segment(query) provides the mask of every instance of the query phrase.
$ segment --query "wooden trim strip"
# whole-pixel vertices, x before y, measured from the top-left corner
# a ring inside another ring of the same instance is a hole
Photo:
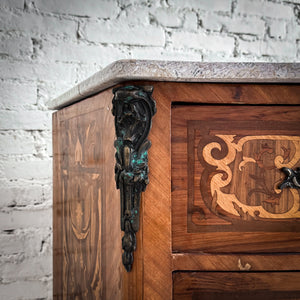
[[[260,254],[254,255],[243,254],[241,255],[218,255],[196,254],[179,253],[177,254],[172,254],[172,271],[244,271],[300,271],[300,254],[277,255]]]

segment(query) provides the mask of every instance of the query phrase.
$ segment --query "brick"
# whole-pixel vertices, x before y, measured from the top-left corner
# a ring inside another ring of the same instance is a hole
[[[24,210],[13,210],[9,213],[0,211],[0,230],[10,230],[28,228],[47,228],[51,227],[52,223],[52,208],[44,208],[46,209]]]
[[[292,8],[288,5],[284,5],[284,3],[277,3],[269,1],[253,0],[238,0],[236,8],[236,12],[239,13],[247,15],[254,15],[267,17],[274,18],[278,18],[289,19],[293,17],[293,12]]]
[[[170,50],[165,50],[162,53],[162,55],[161,59],[166,60],[188,61],[195,61],[197,62],[202,61],[203,56],[201,51],[183,50],[185,51],[179,50],[181,51],[176,50],[168,51]]]
[[[34,145],[36,153],[36,157],[44,159],[45,158],[49,158],[49,156],[52,156],[52,132],[49,130],[44,130],[42,131],[36,131],[32,133],[32,134],[34,138]]]
[[[35,154],[36,150],[34,144],[34,139],[32,135],[28,132],[22,131],[21,132],[17,131],[18,132],[12,131],[14,132],[0,132],[0,154],[8,154],[12,155],[21,154]]]
[[[71,0],[67,1],[55,0],[46,0],[48,1],[40,0],[35,0],[35,4],[38,9],[44,12],[49,12],[53,13],[73,15],[80,16],[84,16],[100,18],[112,18],[117,16],[120,9],[119,9],[117,1],[95,0],[85,0],[84,3],[80,0]]]
[[[201,16],[202,26],[206,29],[210,29],[208,30],[216,31],[220,32],[222,28],[226,24],[227,24],[232,21],[232,19],[228,17],[209,13],[202,17]]]
[[[0,69],[1,71],[0,78],[5,79],[13,79],[30,81],[34,80],[39,81],[55,81],[66,82],[70,83],[70,86],[75,83],[77,66],[71,64],[56,62],[37,62],[35,63],[19,61],[0,60]]]
[[[0,182],[1,196],[0,209],[6,208],[9,206],[24,206],[31,205],[31,206],[51,200],[52,193],[51,192],[51,186],[49,186],[49,183],[41,184],[36,183],[32,184],[18,182],[18,184],[14,183],[7,183],[7,181]]]
[[[150,4],[152,6],[160,6],[160,0],[130,0],[130,4],[133,6],[139,5],[148,6]],[[129,2],[128,0],[118,0],[118,2],[120,5],[121,6],[127,6]]]
[[[50,100],[62,94],[68,90],[72,87],[72,83],[64,82],[56,80],[56,81],[47,81],[38,82],[37,85],[37,100],[40,105],[46,106],[46,103]],[[74,69],[75,74],[74,75],[76,74],[76,79],[73,80],[77,82],[78,82],[77,72],[81,73],[81,67],[77,69],[79,70]]]
[[[286,26],[287,26],[285,21],[279,21],[275,20],[270,22],[269,31],[270,37],[273,37],[277,39],[285,39],[286,35],[286,30],[287,30]]]
[[[16,58],[21,58],[30,57],[31,54],[32,56],[32,51],[33,49],[31,40],[29,36],[9,36],[4,33],[0,33],[0,54],[6,56],[10,56]]]
[[[240,62],[241,60],[241,58],[239,57],[233,57],[233,55],[227,55],[229,54],[222,52],[224,53],[218,52],[216,53],[214,52],[203,53],[203,61],[208,62],[217,62],[215,61],[222,62]],[[243,60],[244,62],[244,59]]]
[[[35,83],[25,83],[21,84],[18,82],[12,82],[2,81],[0,84],[0,109],[10,109],[18,107],[22,107],[28,105],[32,105],[36,104],[37,100],[37,88]],[[1,149],[1,142],[0,147]]]
[[[0,253],[1,256],[18,254],[22,254],[26,257],[33,257],[39,254],[44,247],[44,243],[51,243],[52,232],[50,228],[39,228],[36,229],[15,230],[12,234],[0,233],[0,242],[1,246]]]
[[[231,1],[229,0],[208,0],[210,1],[204,0],[184,0],[186,1],[178,0],[171,0],[167,2],[172,6],[175,7],[197,9],[212,11],[216,11],[229,12],[231,11]]]
[[[36,161],[8,161],[2,162],[0,168],[3,172],[5,176],[8,180],[25,179],[30,180],[51,179],[52,164],[52,160],[38,160]]]
[[[117,44],[133,45],[148,46],[164,46],[165,42],[165,34],[163,29],[161,28],[151,26],[143,27],[133,27],[129,26],[125,23],[121,22],[117,23],[107,22],[89,22],[86,24],[85,31],[87,40],[94,42]]]
[[[233,52],[234,48],[234,38],[225,36],[219,36],[207,35],[203,33],[194,33],[178,32],[174,32],[172,38],[173,44],[175,48],[194,48],[200,50],[205,50],[217,52]]]
[[[40,130],[51,129],[51,116],[50,112],[42,111],[5,111],[1,110],[0,113],[0,129],[5,130],[19,129],[24,130]]]
[[[259,19],[239,18],[241,17],[232,18],[224,16],[213,14],[208,14],[202,18],[202,24],[205,29],[216,31],[220,31],[225,28],[229,32],[243,34],[249,34],[254,35],[263,36],[265,31],[265,22]]]
[[[1,0],[0,5],[0,9],[1,7],[14,8],[23,9],[24,7],[24,0]]]
[[[0,132],[0,155],[34,155],[38,158],[49,158],[52,154],[52,134],[50,130],[36,131],[31,132],[20,130],[16,131],[4,131]]]
[[[163,26],[168,27],[172,27],[177,28],[175,27],[180,27],[182,23],[182,21],[180,18],[177,10],[170,8],[157,8],[157,9],[153,11],[153,15],[157,22]]]
[[[12,262],[8,263],[2,264],[0,271],[1,276],[4,281],[21,280],[32,280],[40,278],[43,276],[49,276],[52,271],[52,255],[49,254],[45,255],[40,255],[36,257],[29,258],[19,263]]]
[[[3,299],[7,300],[26,299],[51,299],[47,297],[48,295],[48,283],[44,281],[37,280],[31,281],[21,280],[23,281],[12,282],[5,284],[0,284],[0,294],[2,298]]]
[[[239,48],[242,54],[254,54],[258,56],[264,55],[269,56],[274,56],[285,57],[289,58],[296,57],[296,45],[293,43],[287,43],[279,41],[275,41],[269,40],[268,42],[262,41],[251,42],[245,41],[239,41]]]
[[[137,2],[136,4],[132,3],[133,1],[130,2],[133,4],[128,6],[128,3],[124,4],[124,10],[122,10],[119,17],[118,16],[118,21],[123,22],[124,22],[129,25],[137,26],[138,25],[149,26],[150,22],[149,13],[152,10],[148,9],[145,9],[145,5],[141,6],[142,2]]]
[[[101,58],[103,59],[101,66],[101,67],[97,64],[86,64],[88,63],[80,64],[80,65],[77,76],[78,76],[77,78],[78,82],[80,82],[84,80],[90,76],[94,74],[106,66],[107,66],[106,62],[110,63],[114,61],[106,61],[106,59],[105,57]],[[127,58],[129,57],[123,56],[121,57],[123,58]]]
[[[12,12],[8,11],[0,11],[0,29],[8,31],[17,31],[22,32],[26,34],[30,33],[34,33],[58,36],[68,36],[76,38],[77,23],[75,21],[58,18],[54,16],[43,16],[31,13],[27,13],[23,12],[21,15],[17,15]]]
[[[264,35],[265,31],[265,23],[264,21],[259,19],[239,18],[235,18],[227,24],[225,25],[228,31],[231,32],[235,33],[248,34],[260,36],[260,37]]]
[[[253,41],[251,42],[247,41],[239,40],[239,49],[242,54],[251,54],[260,55],[261,53],[261,41]]]
[[[202,59],[202,55],[201,53],[190,50],[176,50],[172,49],[156,48],[154,49],[150,47],[136,47],[131,49],[131,52],[132,58],[139,59],[147,59],[168,60],[172,60],[193,61],[201,61]]]
[[[112,62],[119,59],[122,55],[122,51],[115,47],[110,46],[88,45],[84,43],[80,43],[64,42],[65,41],[58,42],[55,40],[51,41],[47,41],[43,43],[43,49],[42,49],[44,57],[49,60],[67,62],[89,63],[93,62],[96,63],[101,64],[105,61],[104,66],[106,62]],[[72,51],[69,50],[72,49]]]
[[[296,42],[294,41],[300,40],[300,27],[296,20],[291,20],[291,21],[287,23],[287,27],[286,40],[287,40],[291,42]]]
[[[185,13],[183,27],[185,30],[189,30],[196,31],[198,28],[198,18],[196,13],[191,11],[189,11]]]
[[[275,56],[292,58],[296,57],[297,49],[297,48],[295,43],[289,43],[278,41],[270,40],[267,42],[265,42],[261,44],[261,54],[264,55]]]

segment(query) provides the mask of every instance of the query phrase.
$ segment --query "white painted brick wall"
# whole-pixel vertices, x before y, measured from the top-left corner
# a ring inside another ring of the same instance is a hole
[[[243,61],[298,62],[300,54],[300,22],[299,18],[300,4],[299,0],[148,0],[0,0],[0,221],[0,299],[52,299],[52,236],[51,113],[45,108],[45,102],[117,59],[131,58],[144,59],[162,59],[212,61]]]
[[[174,32],[172,36],[172,40],[174,48],[180,49],[189,48],[194,49],[196,48],[203,52],[206,51],[223,52],[228,53],[234,50],[234,38],[226,35],[222,35],[208,34],[201,32],[197,33],[181,32]]]
[[[165,43],[165,33],[163,27],[151,26],[152,25],[144,26],[138,26],[134,27],[127,24],[123,21],[121,22],[115,21],[106,21],[88,22],[83,30],[85,33],[85,37],[89,42],[109,44],[122,45],[127,45],[150,46],[158,46],[163,47]]]

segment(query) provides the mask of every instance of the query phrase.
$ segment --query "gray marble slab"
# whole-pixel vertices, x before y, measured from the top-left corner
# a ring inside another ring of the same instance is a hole
[[[58,109],[72,104],[122,82],[132,80],[162,81],[177,82],[234,82],[281,83],[300,83],[300,63],[213,63],[174,61],[128,60],[121,60],[113,63],[72,88],[68,91],[60,96],[48,102],[47,105],[49,109]]]

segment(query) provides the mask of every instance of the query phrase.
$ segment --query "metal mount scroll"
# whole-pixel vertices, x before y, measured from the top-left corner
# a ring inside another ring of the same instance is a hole
[[[300,189],[300,168],[298,167],[295,171],[289,168],[285,167],[281,169],[282,171],[286,176],[285,180],[280,184],[279,189],[288,188],[295,188]]]
[[[121,213],[121,230],[125,232],[122,241],[122,249],[123,247],[122,261],[127,271],[130,272],[133,264],[133,253],[136,249],[136,233],[139,229],[139,216],[141,192],[145,191],[146,187],[149,182],[148,175],[148,150],[152,144],[147,138],[151,127],[153,115],[156,113],[156,106],[155,102],[151,96],[154,87],[144,87],[128,86],[113,89],[114,96],[113,101],[113,108],[112,112],[115,117],[116,140],[114,144],[116,151],[115,177],[117,189],[120,189]]]

